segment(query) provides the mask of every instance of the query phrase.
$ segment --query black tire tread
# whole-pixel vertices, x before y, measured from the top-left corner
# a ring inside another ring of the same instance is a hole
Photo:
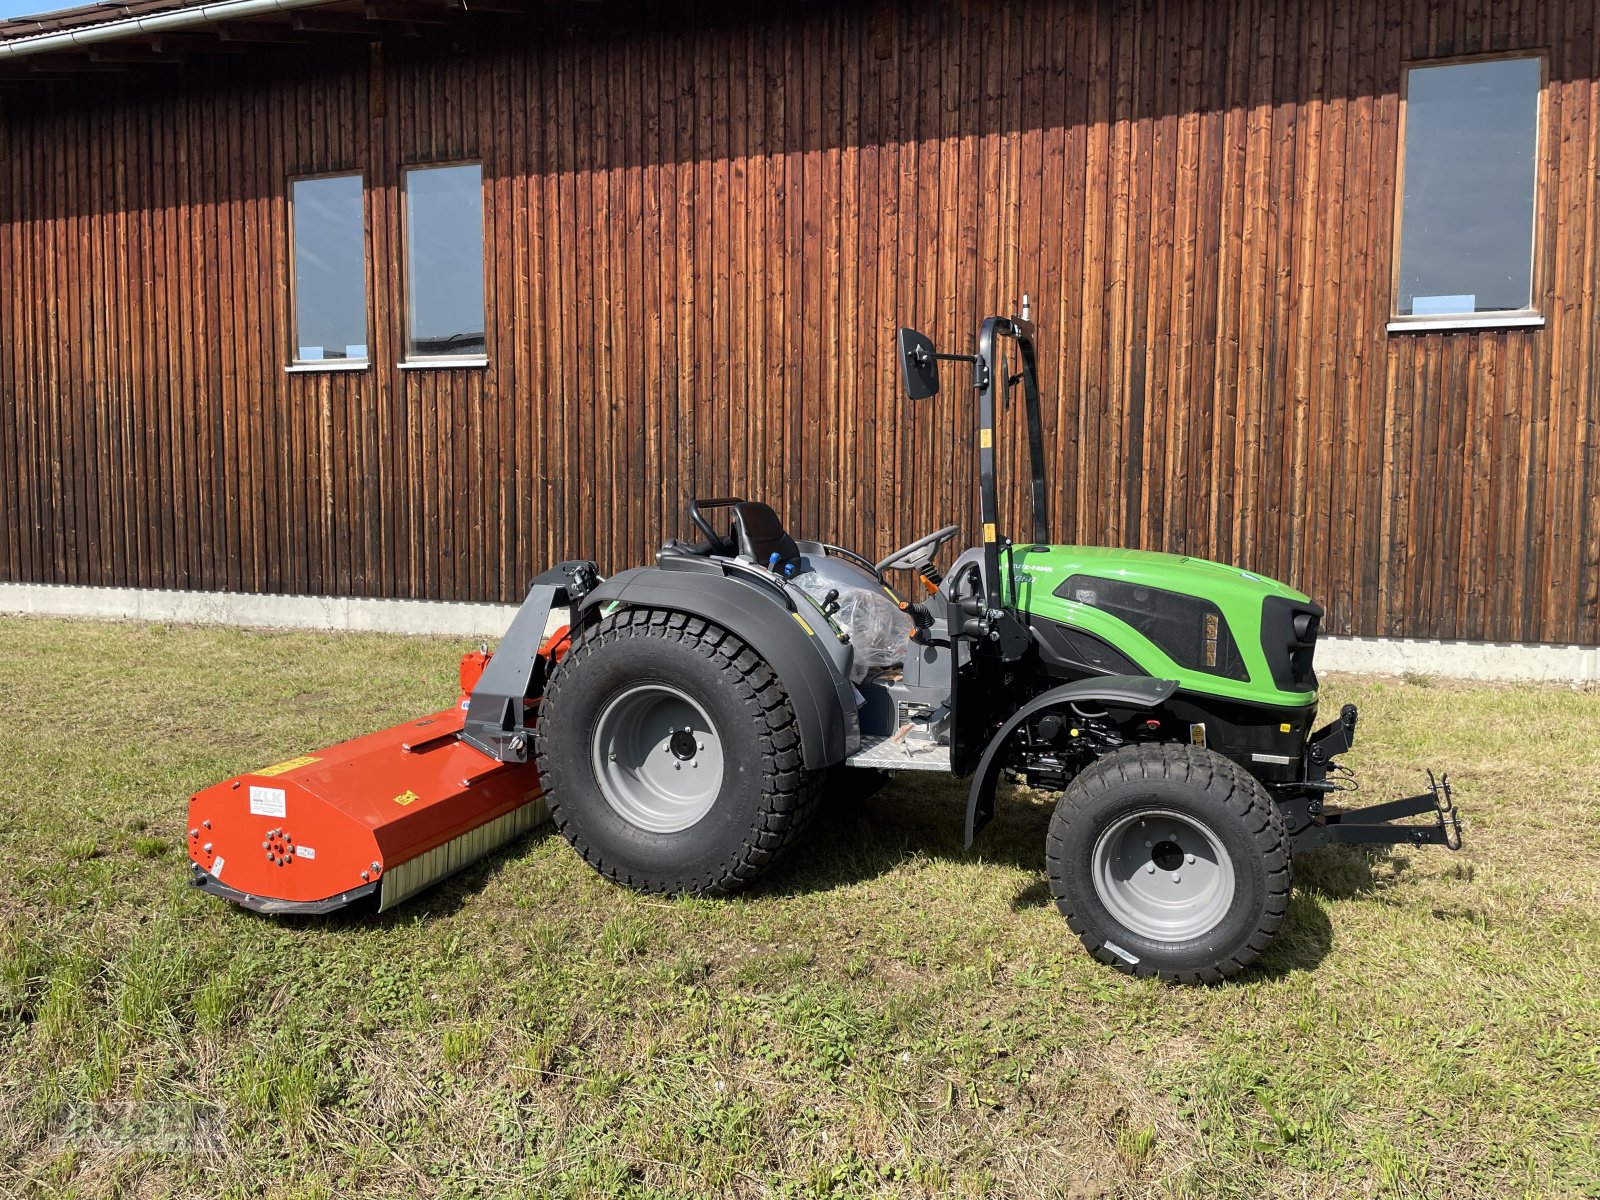
[[[739,637],[703,618],[670,610],[628,607],[585,629],[551,673],[540,707],[558,704],[563,685],[581,671],[584,660],[606,643],[641,637],[676,640],[711,659],[758,729],[764,760],[771,766],[764,774],[759,826],[722,870],[688,886],[672,887],[657,881],[634,878],[585,842],[569,820],[560,774],[537,723],[534,732],[535,755],[553,825],[593,869],[612,881],[635,890],[664,895],[721,896],[731,894],[754,881],[788,851],[807,826],[819,803],[823,772],[807,770],[803,765],[799,725],[785,688],[765,660]]]
[[[1047,834],[1047,866],[1057,907],[1088,952],[1097,960],[1128,974],[1190,984],[1213,983],[1236,974],[1255,961],[1273,940],[1287,913],[1292,883],[1291,844],[1281,812],[1256,779],[1236,763],[1210,750],[1190,745],[1151,743],[1121,748],[1102,757],[1073,780],[1058,804]],[[1133,965],[1107,950],[1082,915],[1075,912],[1060,882],[1082,800],[1118,784],[1158,780],[1181,782],[1206,793],[1239,818],[1260,851],[1267,876],[1266,909],[1242,948],[1212,968],[1178,971],[1154,967],[1146,960]]]

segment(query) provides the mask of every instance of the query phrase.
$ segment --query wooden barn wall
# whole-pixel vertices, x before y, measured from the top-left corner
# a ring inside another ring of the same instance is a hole
[[[975,529],[970,397],[952,370],[944,396],[913,408],[896,394],[890,335],[903,322],[965,349],[981,315],[1030,292],[1041,331],[1056,538],[1164,549],[1231,561],[1293,582],[1327,601],[1334,632],[1594,643],[1600,558],[1596,24],[1588,1],[1149,0],[1140,4],[801,6],[784,20],[702,16],[698,25],[575,5],[592,28],[504,24],[477,35],[275,50],[272,55],[8,93],[0,136],[0,579],[101,585],[513,601],[543,564],[591,554],[608,570],[647,560],[662,537],[686,533],[685,498],[733,492],[771,500],[796,531],[879,551],[953,519]],[[1387,336],[1401,64],[1406,60],[1529,47],[1550,52],[1541,159],[1542,331]],[[484,163],[490,368],[400,372],[403,256],[396,195],[403,165],[468,158]],[[366,174],[373,369],[360,374],[287,375],[287,179],[333,169]]]

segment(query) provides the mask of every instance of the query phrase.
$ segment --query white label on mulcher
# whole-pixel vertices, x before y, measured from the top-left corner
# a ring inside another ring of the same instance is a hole
[[[1140,959],[1113,942],[1105,941],[1103,947],[1130,965],[1138,965]]]
[[[316,857],[316,852],[314,848],[302,845],[297,845],[294,849],[294,856],[300,858],[313,861]]]
[[[210,873],[212,874],[213,878],[220,879],[225,863],[223,856],[217,856],[213,862]]]
[[[282,818],[286,817],[286,794],[283,789],[257,786],[252,785],[250,789],[249,810],[252,815]]]

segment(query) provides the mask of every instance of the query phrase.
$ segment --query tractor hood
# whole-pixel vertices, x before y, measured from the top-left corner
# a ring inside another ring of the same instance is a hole
[[[1154,587],[1214,597],[1226,595],[1242,600],[1258,600],[1269,595],[1309,604],[1310,597],[1271,578],[1233,566],[1191,556],[1144,550],[1067,545],[1063,546],[1018,546],[1014,552],[1018,573],[1033,572],[1058,584],[1063,577],[1080,571],[1106,578],[1120,578]]]
[[[1254,703],[1297,706],[1315,703],[1316,683],[1310,659],[1323,610],[1301,592],[1254,572],[1194,557],[1147,551],[1094,546],[1017,546],[1013,552],[1017,606],[1035,620],[1053,621],[1101,639],[1149,675],[1177,679],[1183,689]]]

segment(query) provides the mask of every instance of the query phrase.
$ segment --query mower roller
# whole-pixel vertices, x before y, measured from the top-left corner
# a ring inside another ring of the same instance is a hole
[[[1460,825],[1444,775],[1419,795],[1347,811],[1331,802],[1356,784],[1337,758],[1352,747],[1358,719],[1353,705],[1319,727],[1313,657],[1324,610],[1303,593],[1248,570],[1170,553],[1051,544],[1036,358],[1025,296],[1020,317],[985,319],[973,353],[943,353],[913,329],[896,334],[905,393],[914,402],[938,395],[940,363],[961,362],[971,370],[982,540],[941,570],[937,562],[960,528],[946,525],[876,562],[842,546],[793,538],[770,506],[733,497],[691,500],[687,513],[701,539],[665,542],[654,563],[602,579],[593,561],[566,561],[538,576],[496,652],[466,655],[454,708],[211,786],[190,799],[192,877],[205,890],[259,911],[321,913],[373,898],[386,909],[550,818],[573,848],[601,874],[636,890],[669,895],[725,895],[751,882],[798,840],[822,793],[849,772],[940,772],[968,779],[966,845],[993,819],[998,782],[1008,778],[1057,795],[1042,857],[1056,905],[1090,954],[1124,972],[1184,982],[1214,982],[1254,962],[1276,934],[1287,908],[1293,853],[1336,843],[1460,846]],[[1031,538],[1019,541],[1000,532],[996,417],[1020,389],[1031,471]],[[918,600],[902,599],[885,577],[898,571],[917,578]]]

